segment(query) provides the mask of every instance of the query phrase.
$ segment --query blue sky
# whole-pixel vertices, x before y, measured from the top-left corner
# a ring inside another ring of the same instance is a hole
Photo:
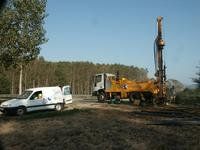
[[[171,78],[176,79],[185,84],[192,84],[191,78],[194,77],[197,70],[196,66],[200,63],[200,0],[57,0],[48,0],[47,7],[47,13],[49,14],[45,21],[45,28],[47,32],[46,36],[49,40],[46,44],[42,45],[41,56],[50,61],[89,61],[95,63],[106,63],[113,64],[115,63],[140,67],[147,68],[149,71],[148,77],[154,77],[154,71],[153,43],[157,33],[156,20],[157,16],[163,16],[163,37],[166,42],[166,45],[164,49],[165,60],[167,67],[167,78]]]

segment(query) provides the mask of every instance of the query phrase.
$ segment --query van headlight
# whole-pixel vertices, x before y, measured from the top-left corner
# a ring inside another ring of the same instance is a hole
[[[13,105],[9,104],[2,104],[1,107],[11,107]]]

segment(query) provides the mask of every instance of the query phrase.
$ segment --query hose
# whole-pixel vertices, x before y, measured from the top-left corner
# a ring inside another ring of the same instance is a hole
[[[156,48],[157,36],[154,42],[154,57],[155,71],[156,74],[158,66],[157,57],[157,51],[156,53],[157,48],[156,50],[157,46]]]

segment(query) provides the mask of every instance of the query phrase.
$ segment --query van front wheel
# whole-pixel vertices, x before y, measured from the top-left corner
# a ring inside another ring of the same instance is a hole
[[[63,108],[63,104],[56,104],[55,107],[56,112],[57,111],[61,111]]]
[[[26,110],[24,107],[20,107],[18,108],[17,109],[16,115],[17,114],[19,116],[21,116],[25,114]]]

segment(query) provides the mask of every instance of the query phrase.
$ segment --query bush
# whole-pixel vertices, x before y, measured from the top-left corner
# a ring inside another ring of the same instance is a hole
[[[176,103],[179,104],[191,105],[200,104],[200,89],[185,89],[185,90],[177,94],[176,99]]]

